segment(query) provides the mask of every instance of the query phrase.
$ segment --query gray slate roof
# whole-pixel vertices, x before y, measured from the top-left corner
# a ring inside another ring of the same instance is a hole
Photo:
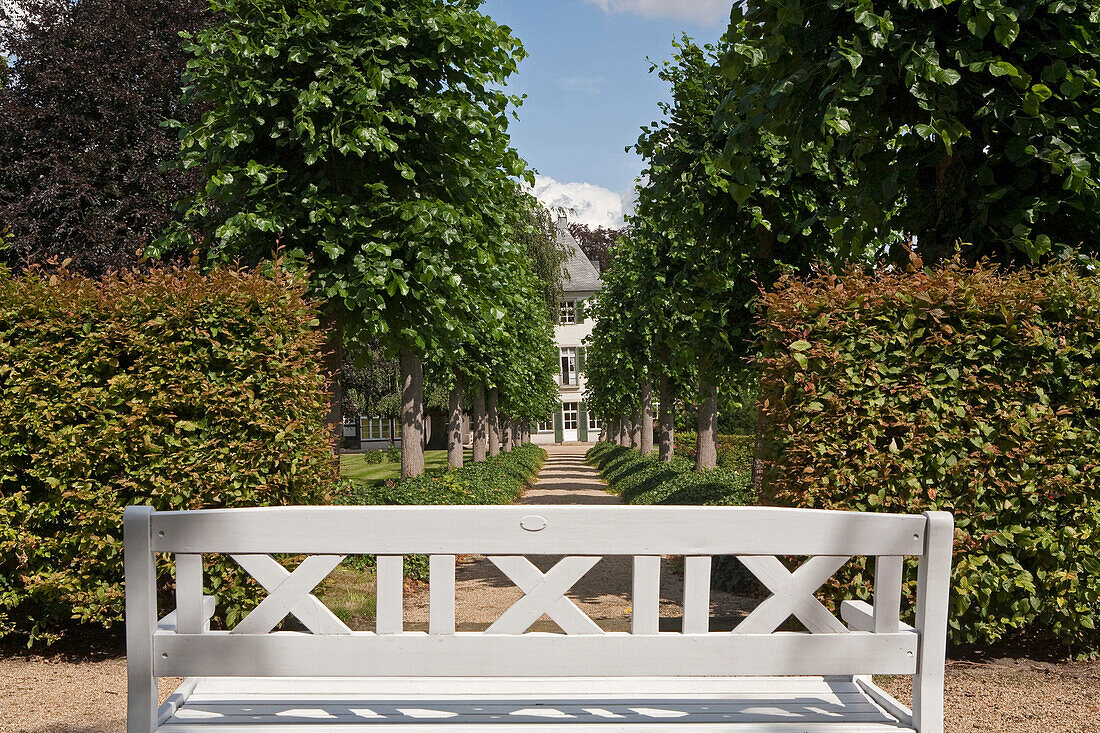
[[[583,252],[579,244],[565,226],[557,225],[557,242],[568,251],[568,257],[563,266],[565,276],[563,284],[563,293],[569,293],[585,291],[602,291],[602,283],[599,273]]]

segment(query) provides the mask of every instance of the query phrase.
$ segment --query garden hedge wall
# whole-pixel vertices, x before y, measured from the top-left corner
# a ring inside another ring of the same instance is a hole
[[[335,476],[324,423],[328,397],[318,358],[323,342],[314,305],[303,298],[304,282],[225,269],[207,274],[189,270],[113,275],[101,281],[31,272],[18,278],[0,269],[0,634],[26,634],[31,641],[53,639],[62,628],[81,623],[110,626],[123,615],[121,510],[128,504],[149,504],[160,510],[323,502]],[[220,592],[219,609],[232,620],[248,602],[248,584],[235,584],[236,566],[227,559],[208,566],[207,592]],[[170,570],[166,559],[161,569],[167,582]]]
[[[763,499],[785,505],[909,513],[938,508],[954,512],[957,527],[950,629],[956,642],[989,642],[1022,632],[1052,637],[1073,648],[1097,649],[1100,597],[1100,278],[1069,264],[1007,272],[985,265],[970,268],[954,261],[932,269],[855,271],[839,276],[822,273],[804,281],[785,277],[763,300],[761,357],[765,447],[769,452]],[[861,596],[869,594],[868,574],[857,565],[847,578]]]

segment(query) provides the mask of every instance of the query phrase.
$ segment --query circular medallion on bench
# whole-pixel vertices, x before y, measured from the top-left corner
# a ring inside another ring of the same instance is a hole
[[[537,515],[526,515],[520,521],[521,528],[527,531],[534,532],[540,531],[547,526],[547,521],[544,517]]]

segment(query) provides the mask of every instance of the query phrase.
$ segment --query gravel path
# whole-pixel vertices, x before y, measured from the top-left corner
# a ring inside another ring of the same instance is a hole
[[[948,664],[946,694],[949,733],[1100,733],[1100,662],[1050,664],[1030,660],[998,659],[979,663],[953,661]],[[0,733],[123,733],[125,725],[125,659],[117,655],[76,656],[60,654],[48,657],[9,653],[0,656]],[[520,500],[527,504],[617,504],[618,498],[605,492],[595,471],[583,463],[583,446],[550,447],[549,458],[538,482]],[[456,620],[462,630],[483,629],[522,594],[483,557],[471,556],[458,567]],[[602,560],[568,595],[605,630],[629,629],[630,559],[613,557]],[[663,564],[661,613],[665,630],[678,629],[683,577],[667,562]],[[714,593],[712,608],[713,627],[732,626],[756,601],[730,594]],[[421,587],[407,593],[405,612],[408,628],[422,628],[427,622],[427,594]],[[908,678],[878,680],[904,702],[908,702]],[[544,571],[554,563],[555,557],[531,558]],[[540,630],[556,630],[556,625],[545,617],[533,627]],[[176,684],[174,680],[161,680],[162,700]]]

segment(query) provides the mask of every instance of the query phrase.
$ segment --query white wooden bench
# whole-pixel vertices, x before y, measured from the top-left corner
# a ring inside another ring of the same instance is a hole
[[[769,732],[871,733],[943,731],[943,678],[953,524],[950,514],[935,512],[912,516],[748,507],[451,507],[313,507],[159,512],[132,506],[125,513],[128,733],[363,733],[376,730],[608,731],[681,729]],[[485,554],[526,594],[483,632],[455,632],[455,555]],[[633,556],[631,631],[606,633],[564,595],[604,556]],[[377,555],[377,618],[374,632],[351,631],[310,592],[349,554]],[[209,630],[214,600],[202,596],[203,554],[229,554],[270,593],[230,631]],[[713,555],[736,555],[772,593],[731,631],[710,632],[709,572]],[[852,556],[874,557],[874,605],[846,601],[839,620],[814,598],[814,592]],[[402,555],[430,555],[428,631],[403,630]],[[685,557],[682,631],[659,631],[660,560],[669,555]],[[158,553],[174,554],[176,610],[158,621],[154,562]],[[919,556],[916,628],[899,622],[904,556]],[[913,676],[913,712],[871,682],[872,674]],[[157,706],[157,677],[183,677],[185,681],[163,706]],[[309,556],[291,573],[271,557],[274,552]],[[565,555],[545,575],[524,556]],[[545,612],[565,633],[527,632]],[[272,631],[288,614],[297,618],[309,632]],[[799,620],[806,631],[778,631],[791,616]],[[791,572],[779,558],[787,555],[801,563]]]

